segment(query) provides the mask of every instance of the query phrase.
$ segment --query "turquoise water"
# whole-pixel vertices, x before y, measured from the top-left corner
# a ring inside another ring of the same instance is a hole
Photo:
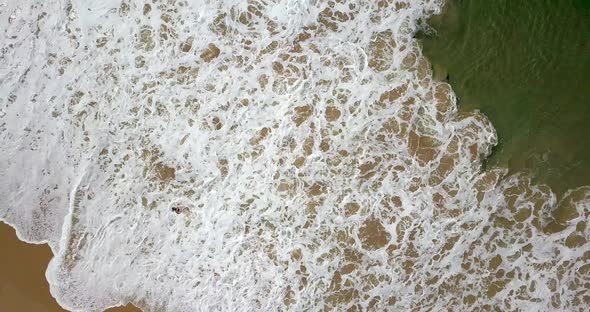
[[[448,79],[458,96],[461,109],[470,110],[478,109],[488,116],[497,130],[500,141],[486,166],[506,166],[515,171],[524,171],[534,176],[537,182],[549,184],[559,196],[572,187],[590,184],[590,0],[551,0],[537,1],[483,0],[450,0],[443,15],[433,18],[429,23],[436,31],[421,35],[425,54],[432,62],[437,76],[441,79]]]

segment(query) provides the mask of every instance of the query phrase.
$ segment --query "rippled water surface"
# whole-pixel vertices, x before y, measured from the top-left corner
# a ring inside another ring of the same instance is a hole
[[[438,34],[427,37],[423,42],[425,55],[433,62],[438,75],[443,79],[448,75],[450,81],[458,95],[462,107],[467,110],[479,109],[488,116],[498,132],[500,143],[489,163],[490,166],[506,166],[533,174],[539,183],[548,183],[559,196],[569,189],[590,184],[590,132],[588,125],[590,112],[590,0],[496,1],[472,0],[452,0],[448,4],[445,14],[430,20]]]
[[[20,239],[48,243],[55,255],[47,272],[52,294],[68,310],[95,311],[130,302],[146,311],[370,310],[375,311],[490,310],[581,311],[589,304],[590,260],[590,188],[583,187],[570,190],[559,202],[549,187],[535,183],[528,176],[502,168],[482,170],[482,164],[497,142],[496,131],[484,113],[456,108],[456,95],[449,84],[435,78],[415,36],[419,21],[441,11],[441,0],[322,1],[260,0],[127,2],[118,0],[64,1],[12,1],[1,6],[0,119],[0,199],[0,217],[18,229]]]

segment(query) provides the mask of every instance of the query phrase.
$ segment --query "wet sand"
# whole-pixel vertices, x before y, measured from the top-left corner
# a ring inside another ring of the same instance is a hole
[[[130,304],[127,305],[123,307],[121,307],[112,308],[105,310],[105,312],[141,312],[143,311]]]
[[[59,312],[66,311],[58,305],[55,299],[50,295],[48,282],[45,277],[45,272],[52,255],[50,248],[46,244],[41,245],[29,244],[18,240],[15,229],[0,221],[0,248],[2,252],[0,270],[0,311],[23,312]],[[136,312],[140,310],[132,306],[109,309],[108,312]]]

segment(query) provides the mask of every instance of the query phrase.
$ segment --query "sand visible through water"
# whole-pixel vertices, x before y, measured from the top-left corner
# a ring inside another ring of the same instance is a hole
[[[558,196],[562,196],[567,190],[590,184],[590,131],[587,126],[590,115],[590,18],[590,0],[496,1],[474,0],[463,1],[448,0],[444,14],[432,18],[430,23],[437,32],[426,36],[422,40],[424,53],[433,64],[437,79],[448,79],[458,97],[461,110],[468,111],[479,109],[490,119],[498,134],[499,142],[486,167],[501,166],[533,175],[536,183],[547,183]]]
[[[59,303],[69,310],[98,312],[126,301],[149,311],[243,310],[434,311],[453,307],[459,310],[581,310],[590,303],[586,285],[590,282],[590,188],[576,188],[558,200],[550,188],[505,168],[481,168],[497,141],[496,131],[484,113],[457,108],[455,94],[450,84],[435,78],[415,36],[419,21],[439,11],[441,0],[335,1],[153,1],[149,5],[108,0],[100,1],[73,1],[63,7],[45,1],[34,6],[10,1],[0,13],[0,24],[7,29],[0,37],[7,42],[0,74],[0,147],[0,199],[0,217],[19,229],[19,235],[28,241],[47,242],[56,253],[45,274]]]

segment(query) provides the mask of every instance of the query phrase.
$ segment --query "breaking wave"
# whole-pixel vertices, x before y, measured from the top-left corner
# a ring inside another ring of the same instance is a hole
[[[0,73],[0,198],[0,217],[15,226],[22,240],[49,243],[55,255],[46,273],[54,296],[63,307],[77,311],[98,311],[130,301],[147,311],[248,310],[445,310],[581,310],[590,303],[589,187],[572,190],[559,202],[547,186],[533,184],[529,177],[499,168],[483,171],[480,165],[498,139],[490,122],[480,112],[459,112],[451,85],[435,80],[414,36],[419,21],[441,10],[443,0],[286,0],[164,1],[130,2],[117,0],[57,1],[10,1],[0,5],[1,40]]]

